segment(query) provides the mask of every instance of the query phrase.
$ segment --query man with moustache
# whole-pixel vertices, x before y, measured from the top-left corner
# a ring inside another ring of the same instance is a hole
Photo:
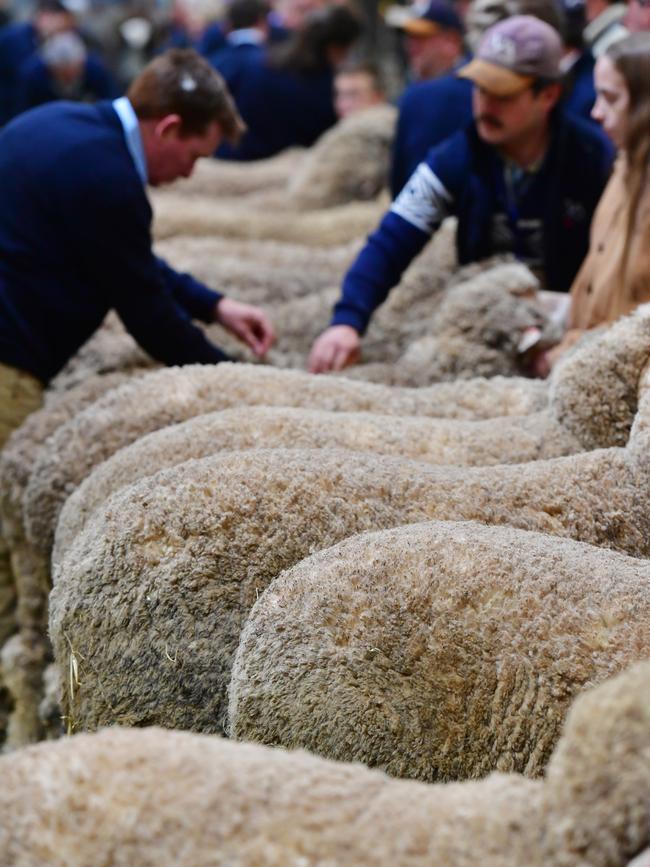
[[[532,16],[513,16],[487,29],[474,59],[457,73],[473,82],[473,123],[432,149],[411,177],[345,277],[341,298],[335,307],[331,325],[315,342],[308,361],[311,372],[339,370],[359,359],[361,338],[375,309],[381,304],[413,258],[419,253],[447,216],[458,217],[456,243],[459,262],[464,265],[499,253],[511,253],[532,268],[547,289],[567,293],[588,249],[591,217],[607,181],[614,153],[597,131],[584,121],[563,114],[558,105],[562,92],[560,64],[563,46],[554,28]]]

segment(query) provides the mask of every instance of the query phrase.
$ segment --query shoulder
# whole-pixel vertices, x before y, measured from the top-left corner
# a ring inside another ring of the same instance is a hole
[[[560,137],[560,143],[564,163],[569,167],[572,162],[587,159],[593,167],[599,166],[608,172],[615,156],[615,151],[612,145],[600,128],[582,118],[563,112],[559,118],[556,135]]]
[[[412,110],[433,105],[457,97],[471,94],[472,83],[453,74],[449,74],[430,81],[417,82],[407,87],[399,101],[398,106],[401,110]]]
[[[429,150],[425,160],[433,172],[441,178],[448,179],[449,183],[459,182],[461,177],[469,171],[473,161],[471,128],[459,130]]]

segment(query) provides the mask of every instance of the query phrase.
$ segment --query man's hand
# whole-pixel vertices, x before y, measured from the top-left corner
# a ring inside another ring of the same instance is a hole
[[[274,342],[275,338],[274,328],[266,314],[259,308],[224,297],[217,302],[215,318],[218,322],[247,345],[257,357],[262,358]]]
[[[315,341],[309,357],[308,370],[313,373],[320,373],[330,371],[339,371],[348,366],[359,361],[361,340],[359,333],[349,325],[336,325],[329,328]]]

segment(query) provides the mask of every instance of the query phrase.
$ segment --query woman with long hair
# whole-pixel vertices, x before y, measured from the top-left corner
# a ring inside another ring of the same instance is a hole
[[[650,32],[635,34],[613,45],[598,60],[595,69],[596,102],[591,113],[618,149],[619,155],[611,178],[595,213],[592,226],[589,252],[572,286],[568,330],[562,342],[547,354],[550,364],[565,350],[575,343],[585,330],[612,322],[650,298]]]

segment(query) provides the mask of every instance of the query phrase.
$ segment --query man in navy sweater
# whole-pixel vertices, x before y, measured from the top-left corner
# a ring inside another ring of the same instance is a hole
[[[308,365],[313,372],[341,369],[359,358],[361,337],[372,314],[443,221],[450,214],[458,217],[456,244],[460,264],[476,261],[497,253],[512,253],[537,273],[546,289],[567,292],[588,249],[590,220],[609,176],[613,153],[598,131],[583,121],[563,115],[556,107],[561,95],[560,66],[562,46],[557,32],[547,24],[532,16],[513,16],[486,30],[475,59],[458,73],[473,82],[473,124],[433,148],[411,177],[345,277],[341,300],[336,304],[331,325],[314,343]]]
[[[197,158],[212,155],[222,137],[237,140],[243,126],[219,74],[192,50],[176,49],[155,59],[131,85],[127,97],[94,105],[59,102],[28,111],[9,124],[0,134],[0,379],[12,377],[33,392],[35,383],[46,384],[99,326],[110,309],[115,309],[130,333],[151,356],[167,364],[215,363],[227,358],[190,320],[219,321],[261,357],[274,339],[272,327],[264,312],[221,296],[186,274],[179,274],[152,253],[151,210],[144,184],[156,186],[190,175]]]

